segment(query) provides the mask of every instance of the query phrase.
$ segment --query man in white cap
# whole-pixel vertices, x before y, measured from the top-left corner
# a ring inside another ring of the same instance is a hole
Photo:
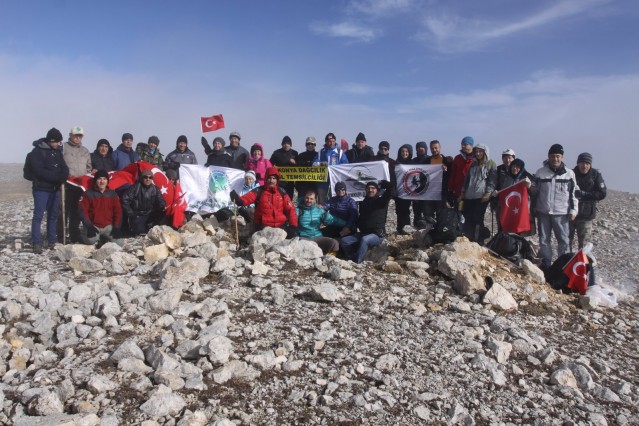
[[[69,140],[63,144],[62,148],[64,160],[68,167],[70,177],[79,177],[91,172],[92,168],[91,163],[91,156],[89,151],[82,143],[84,132],[83,128],[79,126],[73,126],[69,133]],[[58,236],[63,237],[64,225],[62,219],[64,217],[67,223],[67,232],[69,236],[68,242],[73,243],[81,243],[82,241],[80,230],[79,201],[83,194],[83,190],[76,186],[65,184],[64,189],[65,196],[64,201],[64,216],[59,215],[58,220]]]

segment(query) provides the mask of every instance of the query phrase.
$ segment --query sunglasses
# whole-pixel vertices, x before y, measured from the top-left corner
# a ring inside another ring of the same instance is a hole
[[[314,146],[317,144],[315,143],[306,143],[306,146]]]
[[[146,180],[151,180],[154,178],[151,176],[143,176],[143,179]]]

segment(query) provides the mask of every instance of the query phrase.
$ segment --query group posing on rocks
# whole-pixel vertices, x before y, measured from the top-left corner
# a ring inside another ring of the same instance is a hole
[[[380,141],[377,153],[369,146],[363,133],[358,134],[352,147],[343,138],[338,146],[336,135],[329,133],[324,137],[324,145],[318,152],[315,137],[306,137],[304,153],[293,150],[291,138],[287,136],[268,160],[262,144],[254,143],[248,151],[240,145],[240,133],[231,132],[229,146],[221,136],[214,138],[211,146],[203,136],[201,141],[207,158],[205,165],[245,170],[245,183],[241,193],[231,192],[231,201],[240,208],[238,212],[258,230],[267,227],[284,228],[289,236],[314,240],[324,253],[338,255],[361,264],[369,248],[380,245],[386,235],[387,212],[390,200],[394,198],[397,217],[397,234],[407,234],[412,221],[413,228],[421,228],[444,219],[447,211],[456,210],[463,215],[463,235],[482,245],[491,233],[483,223],[488,206],[495,212],[499,209],[497,198],[499,192],[523,180],[529,189],[530,199],[531,234],[538,232],[542,269],[549,269],[553,259],[551,235],[557,239],[557,257],[570,252],[576,236],[579,249],[589,242],[598,202],[606,197],[606,187],[601,173],[592,167],[593,156],[586,152],[579,154],[575,168],[569,169],[564,162],[564,148],[554,143],[548,151],[548,159],[533,175],[511,147],[503,150],[500,165],[490,158],[488,147],[467,136],[462,139],[460,152],[454,157],[443,155],[440,141],[422,142],[401,145],[395,159],[390,158],[390,142]],[[72,243],[96,244],[100,241],[123,243],[122,237],[144,234],[153,226],[166,223],[166,203],[149,170],[142,171],[136,184],[120,186],[116,191],[108,189],[109,172],[120,170],[133,163],[145,161],[165,171],[168,178],[178,182],[180,164],[197,165],[196,155],[189,149],[186,135],[178,136],[174,150],[165,157],[159,151],[159,137],[154,136],[133,148],[133,134],[123,133],[121,144],[114,149],[107,139],[100,139],[93,154],[83,144],[84,128],[77,126],[70,129],[68,142],[63,143],[62,133],[54,127],[44,137],[32,143],[34,147],[25,164],[25,175],[29,168],[34,200],[32,227],[32,250],[38,254],[59,242],[59,238]],[[278,166],[314,167],[385,160],[389,164],[391,181],[367,181],[364,200],[358,203],[347,195],[345,183],[282,182]],[[411,201],[395,196],[395,164],[422,164],[441,165],[443,172],[441,199],[432,201]],[[89,173],[94,175],[93,189],[87,190],[65,183],[69,177],[80,177]],[[46,244],[41,233],[41,222],[47,213]],[[213,213],[219,220],[229,219],[228,211]],[[64,212],[60,212],[62,192],[64,196]]]

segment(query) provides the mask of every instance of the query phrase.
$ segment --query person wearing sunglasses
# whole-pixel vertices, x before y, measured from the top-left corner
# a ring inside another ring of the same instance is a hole
[[[160,189],[153,183],[153,172],[150,170],[143,170],[140,179],[135,185],[131,186],[122,199],[122,207],[126,214],[129,224],[129,230],[133,236],[138,235],[145,234],[154,226],[166,223],[166,203]]]
[[[312,167],[317,153],[316,150],[316,137],[310,136],[306,138],[305,146],[306,150],[298,155],[297,164],[300,167]],[[317,182],[298,181],[295,185],[299,198],[303,199],[307,191],[312,190],[317,193]]]

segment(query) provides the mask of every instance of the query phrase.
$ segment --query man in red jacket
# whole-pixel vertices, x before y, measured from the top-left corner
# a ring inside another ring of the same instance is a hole
[[[257,187],[241,197],[233,190],[230,195],[232,200],[239,206],[256,204],[255,215],[254,221],[258,230],[267,227],[273,227],[285,229],[290,237],[293,235],[298,225],[298,220],[294,206],[290,198],[284,189],[279,187],[280,174],[276,167],[268,167],[266,171],[265,183],[263,187]]]
[[[448,182],[449,196],[450,205],[454,205],[455,201],[460,198],[465,177],[474,159],[473,153],[474,141],[472,137],[467,136],[462,139],[460,153],[454,158]]]
[[[94,184],[93,188],[85,192],[82,196],[79,203],[79,216],[83,225],[82,234],[82,239],[85,244],[93,245],[98,242],[101,236],[104,240],[116,242],[119,246],[123,244],[121,232],[122,210],[119,198],[115,191],[108,189],[109,176],[107,171],[102,170],[98,170],[94,176]]]

